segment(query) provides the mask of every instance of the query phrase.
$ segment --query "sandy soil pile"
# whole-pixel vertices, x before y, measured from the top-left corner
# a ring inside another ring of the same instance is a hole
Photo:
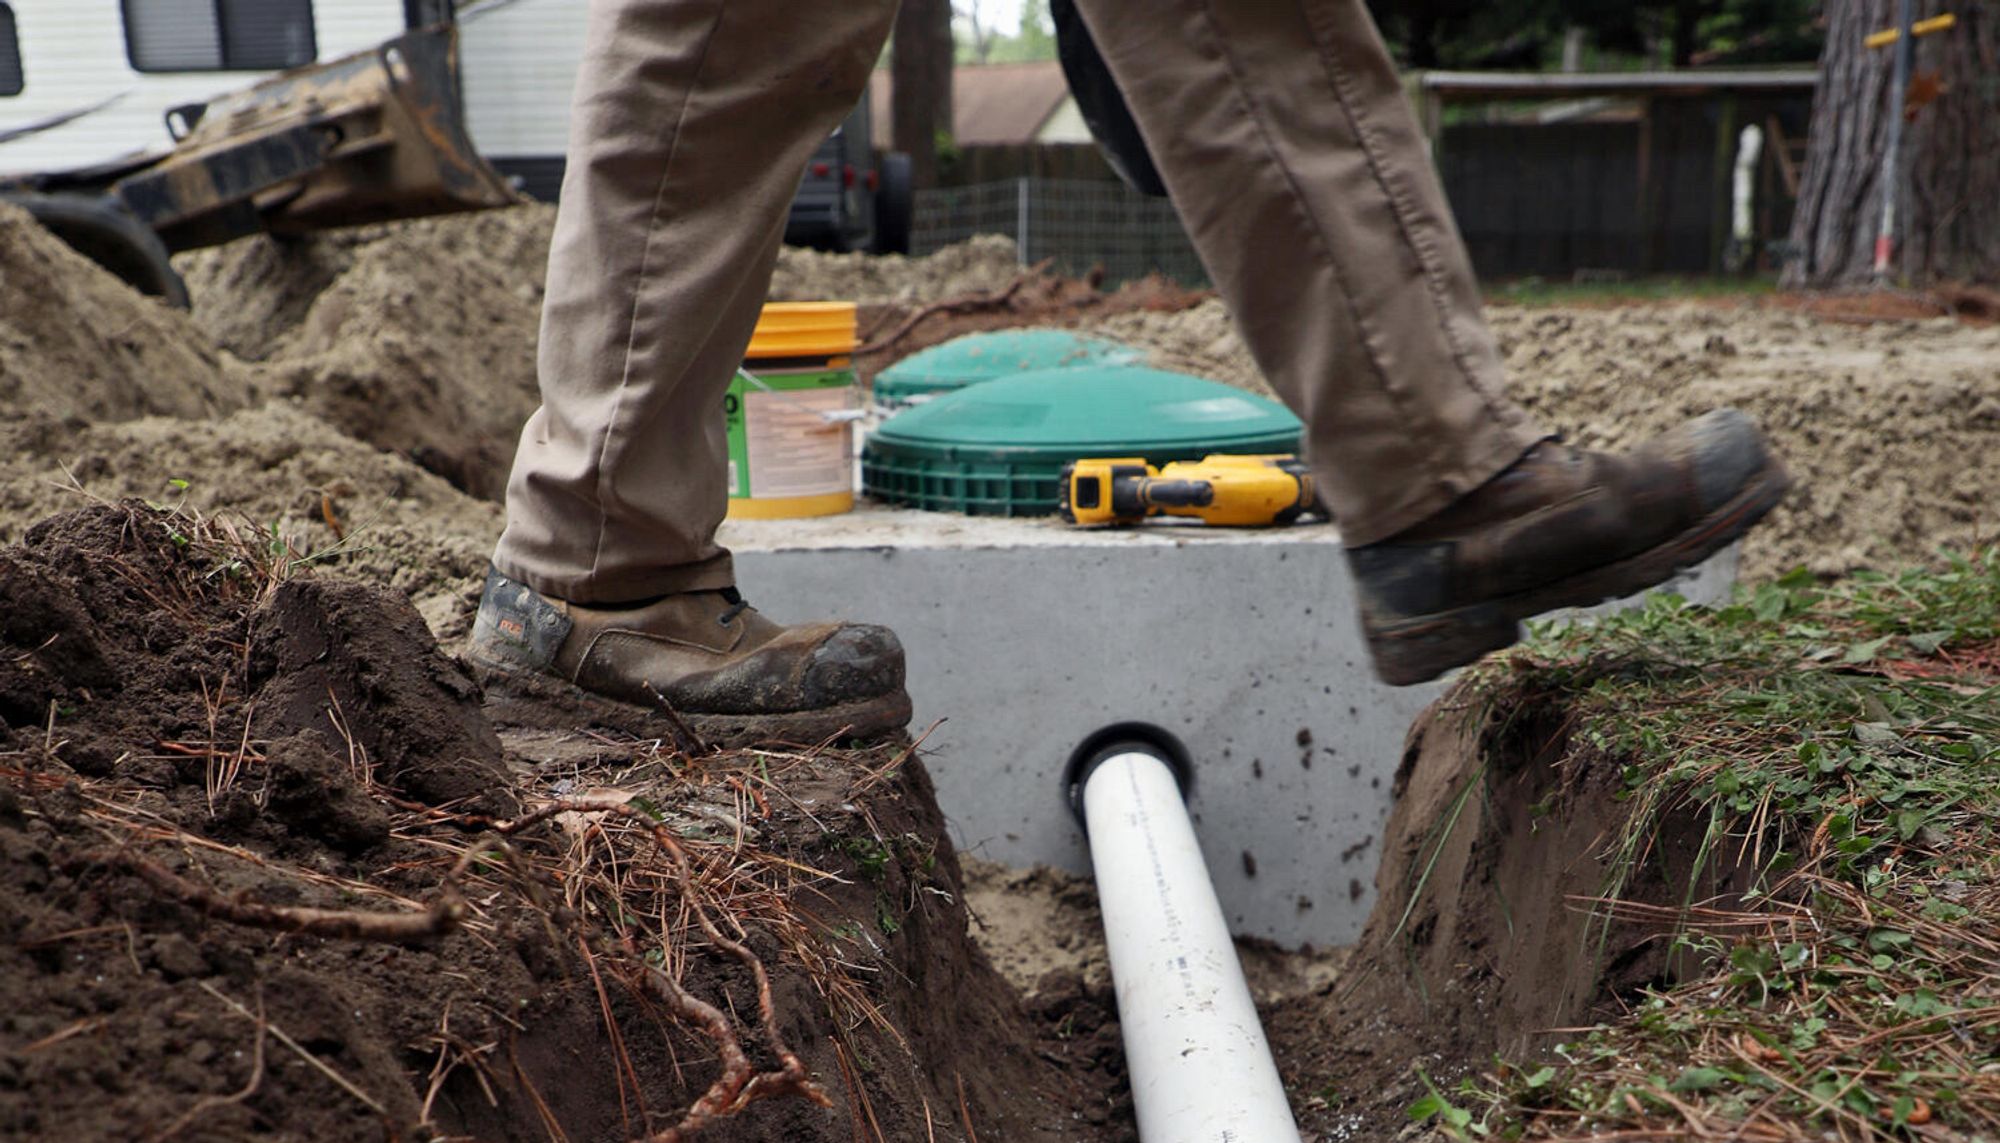
[[[1728,403],[1760,417],[1798,478],[1799,491],[1746,545],[1748,575],[1768,576],[1802,565],[1825,575],[1971,545],[1993,531],[1979,505],[2000,496],[2000,475],[1963,460],[1987,453],[2000,423],[2000,392],[1989,392],[2000,354],[2000,332],[1944,319],[1841,323],[1766,304],[1492,309],[1516,395],[1557,429],[1584,444],[1623,447],[1690,414]],[[533,354],[552,210],[537,205],[285,242],[259,238],[181,258],[196,300],[196,321],[225,352],[218,354],[170,316],[145,318],[146,337],[94,346],[96,376],[123,376],[114,366],[135,351],[169,356],[145,372],[161,381],[150,403],[102,414],[87,407],[102,383],[29,397],[25,405],[93,416],[228,411],[261,394],[284,396],[351,437],[404,454],[462,489],[489,500],[500,495],[518,426],[535,404]],[[1008,307],[942,318],[862,364],[869,370],[963,329],[1037,323],[1079,325],[1148,350],[1152,363],[1252,389],[1266,389],[1220,301],[1148,298],[1102,301],[1051,294]],[[919,260],[785,250],[772,287],[774,299],[848,297],[869,305],[873,325],[892,328],[896,311],[934,300],[1004,289],[1020,276],[1012,243],[986,237]],[[49,376],[80,351],[66,348],[0,376]],[[113,315],[89,328],[118,328],[127,320]]]
[[[133,498],[208,514],[227,514],[252,531],[270,532],[315,565],[405,593],[442,638],[453,639],[465,632],[488,557],[503,522],[499,504],[470,498],[408,460],[347,436],[290,402],[280,401],[215,419],[160,417],[93,424],[32,411],[0,426],[0,542],[14,541],[31,522],[92,500]]]
[[[406,297],[421,297],[420,306],[448,304],[456,297],[475,293],[512,295],[537,304],[542,294],[554,209],[544,204],[528,204],[506,209],[355,228],[284,240],[262,236],[178,256],[174,263],[188,283],[197,322],[220,345],[246,360],[266,360],[306,323],[321,293],[356,269],[379,284],[384,269],[369,269],[371,261],[412,274],[406,281]],[[411,318],[435,316],[427,309]]]
[[[1586,445],[1624,448],[1688,416],[1722,405],[1740,407],[1762,423],[1797,482],[1785,505],[1745,540],[1746,576],[1763,579],[1801,565],[1824,575],[1929,560],[1941,549],[1965,550],[1995,538],[1997,520],[1988,506],[2000,502],[2000,469],[1984,462],[2000,445],[2000,327],[1967,326],[1948,318],[1850,323],[1828,321],[1777,307],[1668,305],[1596,310],[1495,309],[1493,322],[1505,349],[1516,395],[1557,429]]]
[[[917,304],[1003,289],[1022,274],[1016,243],[1002,236],[981,236],[926,256],[911,258],[896,255],[878,256],[856,253],[833,254],[789,247],[782,251],[769,294],[773,301],[842,299],[864,304]]]
[[[1745,576],[1766,579],[1801,565],[1823,575],[1932,558],[1941,549],[1963,550],[1992,539],[2000,522],[1984,506],[2000,501],[2000,470],[1978,461],[2000,447],[2000,327],[1964,324],[1951,318],[1833,322],[1772,304],[1636,305],[1608,308],[1493,307],[1488,314],[1507,360],[1512,393],[1556,430],[1584,446],[1623,449],[1690,416],[1720,406],[1740,407],[1759,419],[1794,475],[1797,488],[1780,509],[1745,541]],[[1091,324],[1097,332],[1148,348],[1161,365],[1268,392],[1219,302],[1209,302],[1181,314],[1131,313]]]
[[[293,239],[258,237],[182,256],[176,263],[189,282],[196,324],[225,351],[221,370],[234,384],[297,401],[307,411],[355,438],[401,453],[476,497],[500,499],[521,424],[538,404],[534,358],[554,208],[533,205]],[[1012,243],[1004,238],[982,238],[928,257],[911,259],[785,249],[771,294],[776,299],[843,298],[875,306],[1002,289],[1021,273]]]
[[[241,359],[231,370],[270,394],[297,399],[306,410],[353,437],[406,454],[476,497],[499,498],[521,425],[537,404],[534,356],[549,228],[554,212],[533,206],[292,240],[257,237],[181,259],[195,302],[194,318],[218,344]]]
[[[1147,350],[1147,364],[1155,368],[1198,375],[1270,396],[1271,390],[1237,332],[1225,305],[1213,296],[1188,309],[1177,312],[1137,310],[1090,323],[1095,333]]]
[[[185,315],[145,299],[106,274],[43,229],[18,207],[0,205],[0,409],[39,411],[58,417],[117,420],[155,413],[194,417],[211,416],[245,406],[255,396],[247,379],[228,373],[214,347]]]

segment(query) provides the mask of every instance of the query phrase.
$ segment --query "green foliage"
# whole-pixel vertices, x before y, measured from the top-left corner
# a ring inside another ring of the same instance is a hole
[[[1496,1135],[1677,1128],[1760,1137],[1883,1137],[1929,1121],[1961,1133],[2000,1117],[2000,830],[2000,550],[1894,574],[1865,574],[1828,586],[1801,572],[1744,590],[1723,608],[1699,608],[1668,594],[1598,624],[1544,624],[1529,649],[1478,674],[1490,700],[1559,702],[1573,726],[1566,765],[1616,767],[1630,816],[1607,850],[1615,871],[1602,896],[1616,900],[1668,814],[1710,825],[1696,863],[1742,869],[1748,889],[1722,901],[1696,900],[1693,882],[1674,932],[1675,948],[1695,970],[1680,984],[1647,992],[1625,1020],[1598,1027],[1562,1046],[1555,1073],[1505,1071],[1424,1109],[1455,1131],[1471,1131],[1445,1109],[1490,1101],[1505,1110],[1475,1120]]]
[[[877,927],[886,936],[894,936],[902,929],[902,922],[892,902],[878,893],[876,902],[877,916]]]
[[[976,3],[958,5],[953,27],[957,43],[956,62],[961,65],[996,64],[1055,60],[1057,56],[1055,36],[1047,0],[1022,0],[1019,29],[1009,35],[1000,34],[983,23],[984,17]]]
[[[1422,1122],[1435,1119],[1439,1128],[1451,1138],[1485,1137],[1490,1130],[1482,1120],[1477,1120],[1471,1110],[1455,1103],[1442,1092],[1423,1068],[1418,1067],[1415,1072],[1428,1093],[1406,1108],[1406,1114],[1412,1122]]]
[[[1643,0],[1619,5],[1589,0],[1370,0],[1370,7],[1399,56],[1411,67],[1538,69],[1559,64],[1564,31],[1574,26],[1586,34],[1585,70],[1603,70],[1708,63],[1748,64],[1803,63],[1818,59],[1817,0]]]
[[[895,855],[891,846],[883,840],[873,837],[853,837],[844,839],[840,843],[840,849],[855,861],[859,873],[868,880],[879,882]]]

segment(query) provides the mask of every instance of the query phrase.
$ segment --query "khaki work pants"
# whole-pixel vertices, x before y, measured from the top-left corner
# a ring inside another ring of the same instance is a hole
[[[856,102],[894,19],[895,0],[594,0],[572,116],[570,154],[550,259],[539,359],[543,406],[526,425],[507,492],[507,525],[493,560],[501,571],[559,599],[601,605],[732,584],[729,556],[713,540],[727,507],[723,394],[759,317],[792,195],[812,151]],[[1390,60],[1360,0],[1080,0],[1080,7],[1154,154],[1182,220],[1264,375],[1306,424],[1307,451],[1347,544],[1391,537],[1503,470],[1546,435],[1502,394],[1499,353],[1483,321],[1471,268]]]

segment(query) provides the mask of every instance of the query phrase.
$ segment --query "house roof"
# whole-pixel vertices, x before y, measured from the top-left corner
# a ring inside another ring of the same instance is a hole
[[[1068,96],[1067,84],[1056,60],[1024,63],[963,65],[953,69],[953,135],[958,146],[1030,143]],[[878,69],[871,78],[871,130],[878,145],[886,146],[891,136],[892,85],[888,69]]]

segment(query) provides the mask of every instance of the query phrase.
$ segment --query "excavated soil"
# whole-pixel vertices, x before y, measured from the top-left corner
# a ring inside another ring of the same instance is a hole
[[[1555,311],[1495,309],[1494,316],[1518,397],[1555,428],[1586,445],[1619,449],[1709,408],[1733,404],[1759,420],[1797,479],[1793,494],[1745,543],[1745,575],[1765,579],[1801,565],[1821,575],[1929,561],[1945,548],[1962,551],[1992,540],[2000,523],[1989,507],[2000,502],[2000,469],[1982,462],[2000,445],[2000,327],[1964,323],[1953,318],[1852,320],[1822,318],[1781,304],[1705,306],[1683,304]]]
[[[671,914],[576,904],[585,859],[635,838],[573,818],[510,837],[511,855],[467,865],[467,914],[451,932],[397,943],[243,923],[245,906],[300,906],[409,916],[447,903],[453,862],[491,823],[554,797],[611,787],[668,808],[718,897],[744,909],[748,947],[771,968],[780,1032],[826,1089],[831,1111],[791,1098],[756,1103],[704,1139],[1131,1139],[1118,1027],[1087,884],[1056,873],[958,863],[919,762],[890,746],[763,755],[676,755],[658,728],[555,708],[495,720],[453,652],[475,601],[514,431],[533,403],[533,344],[551,213],[525,208],[285,242],[257,239],[180,259],[197,302],[191,319],[137,296],[0,207],[0,551],[0,991],[23,1000],[0,1017],[0,1134],[10,1138],[628,1138],[670,1125],[716,1073],[715,1044],[672,1017],[617,934],[618,920]],[[1440,1084],[1606,1009],[1669,969],[1650,933],[1612,931],[1594,959],[1566,899],[1602,884],[1595,844],[1618,817],[1615,777],[1565,748],[1561,696],[1519,696],[1507,712],[1448,698],[1412,731],[1377,887],[1392,908],[1350,953],[1241,948],[1308,1139],[1387,1139],[1403,1129],[1417,1062]],[[1622,445],[1712,404],[1738,404],[1763,420],[1800,488],[1745,550],[1753,578],[1801,564],[1828,575],[1983,539],[2000,475],[1981,463],[2000,428],[2000,329],[1948,317],[1783,300],[1765,303],[1494,309],[1517,395],[1554,427],[1588,444]],[[1023,269],[998,239],[908,262],[786,252],[773,295],[864,301],[862,375],[962,331],[1034,324],[1091,328],[1146,348],[1155,363],[1263,387],[1219,302],[1157,281],[1106,293]],[[777,1066],[747,968],[680,916],[670,968],[734,1019],[755,1067]],[[733,881],[736,826],[751,834],[764,882]],[[1440,851],[1435,826],[1462,804],[1465,819]],[[1665,867],[1685,855],[1669,826]]]
[[[1406,741],[1376,884],[1381,900],[1337,980],[1299,1000],[1265,1009],[1267,1028],[1302,1126],[1321,1140],[1385,1140],[1408,1128],[1406,1109],[1426,1093],[1417,1067],[1442,1091],[1472,1072],[1493,1070],[1497,1060],[1532,1061],[1559,1039],[1558,1030],[1617,1018],[1643,987],[1676,981],[1667,932],[1657,925],[1605,921],[1580,904],[1603,894],[1615,859],[1605,851],[1629,807],[1619,759],[1572,745],[1567,695],[1514,687],[1483,695],[1462,684],[1418,718]],[[1672,913],[1686,899],[1728,898],[1748,883],[1727,856],[1703,862],[1706,821],[1671,813],[1654,828],[1649,859],[1623,882],[1620,899]]]
[[[848,1140],[859,1123],[887,1138],[1100,1139],[1074,1126],[1075,1080],[1035,1051],[1036,1027],[967,939],[960,875],[922,765],[900,744],[836,753],[676,754],[611,727],[493,727],[476,682],[434,642],[402,596],[375,586],[307,575],[275,580],[254,542],[128,501],[55,516],[0,552],[0,987],[0,1136],[12,1139],[617,1139],[671,1127],[717,1072],[716,1046],[644,984],[644,908],[709,908],[737,930],[742,957],[697,931],[669,944],[679,978],[765,1070],[797,1050],[826,1107],[793,1095],[752,1103],[702,1134],[720,1140]],[[686,852],[695,888],[658,898],[609,881],[663,876],[641,844],[605,871],[576,853],[615,842],[582,811],[518,831],[493,825],[532,804],[616,788],[640,800]],[[769,969],[774,1021],[759,1024],[749,957]],[[433,920],[448,907],[457,923],[369,936],[373,924]],[[283,910],[338,910],[344,928],[311,928]]]
[[[1621,447],[1715,405],[1738,405],[1760,418],[1797,478],[1798,492],[1745,546],[1748,574],[1765,577],[1800,565],[1824,575],[1930,556],[1938,547],[1970,545],[1994,531],[1981,506],[2000,495],[2000,474],[1966,460],[1986,454],[2000,425],[2000,393],[1993,392],[2000,327],[1951,315],[1985,313],[1966,301],[1883,306],[1790,297],[1730,303],[1492,308],[1515,396],[1557,430],[1589,446]],[[164,370],[170,390],[215,391],[216,412],[265,398],[286,399],[352,437],[401,454],[478,498],[498,497],[518,424],[534,406],[533,345],[552,212],[527,206],[483,214],[363,229],[304,240],[252,239],[179,259],[195,298],[195,362]],[[1268,392],[1220,301],[1154,280],[1111,293],[1023,269],[1007,240],[988,237],[917,260],[786,250],[773,284],[773,298],[845,297],[863,304],[862,378],[905,355],[963,332],[1037,324],[1088,328],[1146,349],[1152,363]],[[60,415],[80,411],[77,391],[61,386],[57,401],[30,396],[25,405]],[[168,315],[169,346],[191,341]],[[119,310],[115,325],[138,320]]]
[[[344,434],[290,402],[281,401],[214,419],[147,417],[129,421],[94,423],[29,411],[0,427],[0,543],[17,539],[29,523],[92,499],[133,499],[226,514],[248,529],[274,532],[314,563],[406,594],[440,637],[452,640],[466,632],[488,556],[503,524],[499,504],[468,497],[410,461]]]
[[[146,301],[46,232],[22,209],[0,203],[0,406],[12,412],[35,410],[53,416],[115,421],[151,413],[204,418],[244,407],[256,396],[246,379],[229,375],[215,346],[186,314]]]
[[[1925,561],[1944,548],[1962,550],[1993,538],[2000,522],[1986,507],[2000,501],[2000,469],[1978,462],[2000,445],[2000,327],[1902,304],[1883,317],[1841,299],[1782,299],[1760,302],[1540,308],[1495,306],[1488,315],[1506,357],[1511,394],[1552,428],[1586,447],[1622,449],[1713,407],[1738,406],[1757,418],[1797,480],[1792,496],[1744,544],[1745,575],[1765,579],[1801,566],[1821,575]],[[1220,302],[1209,300],[1181,314],[1131,313],[1092,323],[1099,332],[1151,348],[1158,364],[1269,393]]]

